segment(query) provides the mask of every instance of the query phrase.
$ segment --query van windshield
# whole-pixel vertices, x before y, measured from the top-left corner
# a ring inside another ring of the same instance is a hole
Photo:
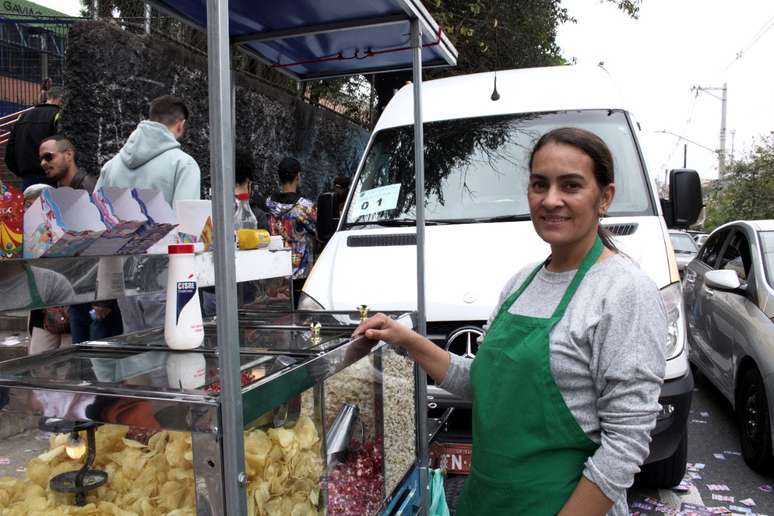
[[[588,110],[459,119],[426,123],[424,127],[425,141],[425,177],[426,219],[428,224],[479,222],[505,220],[529,220],[527,194],[529,153],[539,137],[549,130],[564,126],[580,127],[596,133],[608,144],[614,156],[616,195],[608,215],[650,215],[654,214],[641,161],[624,112],[612,110]],[[413,225],[415,216],[414,136],[412,125],[383,129],[375,134],[356,184],[354,194],[346,212],[344,228],[365,225]]]

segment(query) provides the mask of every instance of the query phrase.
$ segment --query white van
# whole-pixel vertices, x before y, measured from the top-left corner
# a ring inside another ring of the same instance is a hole
[[[560,126],[576,126],[590,130],[605,139],[615,158],[616,198],[603,224],[616,236],[616,245],[644,269],[660,288],[669,311],[669,357],[661,401],[663,409],[653,434],[649,464],[640,475],[640,483],[661,487],[678,484],[685,470],[687,420],[693,383],[688,363],[681,287],[665,221],[676,217],[685,226],[695,221],[702,203],[698,175],[692,171],[672,171],[671,202],[659,200],[653,179],[646,168],[637,135],[639,128],[604,69],[565,66],[497,72],[498,100],[493,100],[494,72],[429,81],[423,84],[426,201],[426,283],[428,336],[439,345],[459,354],[474,355],[482,324],[488,319],[507,280],[525,266],[544,260],[550,247],[537,236],[529,219],[527,199],[528,157],[535,141],[545,132]],[[378,121],[354,179],[341,219],[335,222],[321,204],[318,233],[333,233],[303,288],[299,310],[353,310],[366,303],[371,310],[416,310],[415,196],[412,87],[406,85],[393,97]],[[465,409],[465,404],[434,386],[429,387],[430,408],[449,405]],[[443,439],[451,442],[469,439],[460,417]]]

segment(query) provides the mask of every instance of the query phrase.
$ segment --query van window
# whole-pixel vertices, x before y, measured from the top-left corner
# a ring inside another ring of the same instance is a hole
[[[592,131],[605,141],[613,153],[617,191],[608,215],[654,215],[654,211],[640,158],[624,112],[612,110],[589,110],[500,116],[440,121],[425,124],[425,162],[426,218],[429,222],[472,222],[504,217],[528,217],[527,187],[529,154],[537,139],[549,130],[564,126],[576,126]],[[413,125],[381,130],[375,134],[355,186],[355,191],[345,217],[345,226],[403,221],[412,223],[415,216],[415,191]]]

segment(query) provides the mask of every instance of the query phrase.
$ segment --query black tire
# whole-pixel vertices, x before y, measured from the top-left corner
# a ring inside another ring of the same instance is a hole
[[[687,443],[688,439],[686,426],[684,430],[680,441],[673,455],[663,460],[643,465],[640,472],[636,476],[634,482],[634,486],[649,488],[670,488],[679,484],[685,476],[687,455]]]
[[[745,370],[738,384],[736,410],[742,453],[745,461],[752,470],[764,474],[772,471],[774,464],[772,457],[771,428],[769,416],[769,410],[764,383],[756,367]]]

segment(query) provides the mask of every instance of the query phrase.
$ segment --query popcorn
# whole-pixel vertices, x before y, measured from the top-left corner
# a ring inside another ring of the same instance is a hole
[[[391,493],[398,485],[404,476],[414,464],[416,455],[415,448],[416,439],[415,432],[415,395],[414,366],[412,361],[407,358],[397,354],[393,349],[385,348],[383,356],[383,377],[384,448],[385,478],[387,493]]]

